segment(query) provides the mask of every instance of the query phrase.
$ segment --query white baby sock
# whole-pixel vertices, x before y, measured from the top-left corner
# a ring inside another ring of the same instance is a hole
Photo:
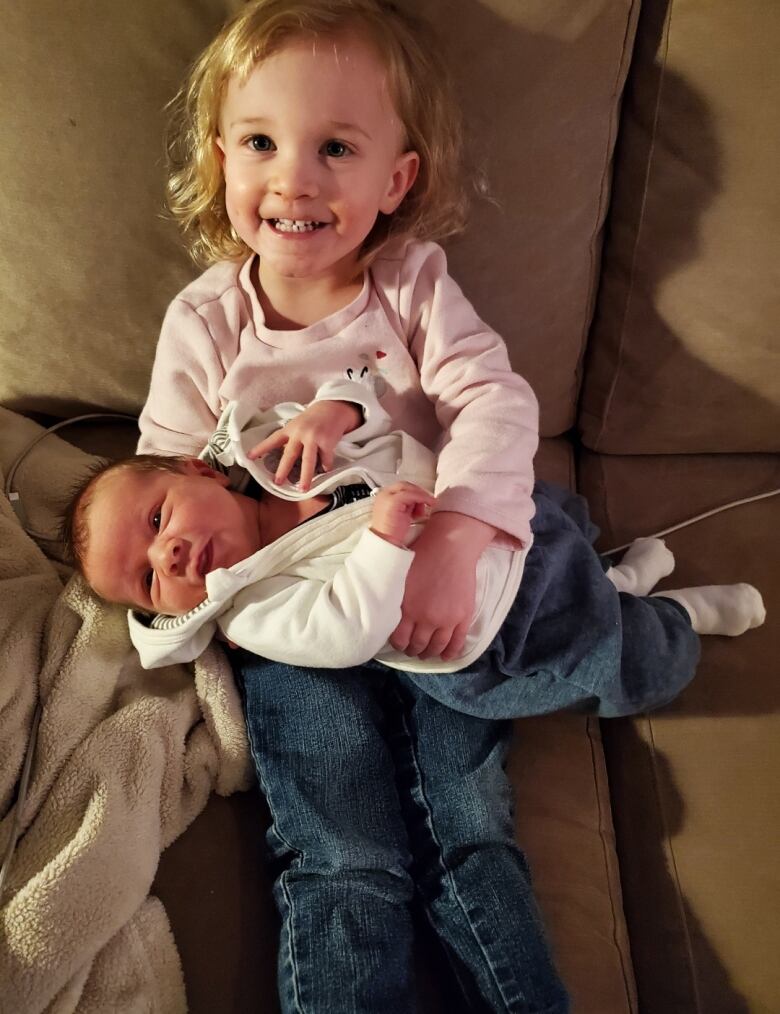
[[[654,594],[671,599],[681,604],[689,614],[693,628],[698,634],[714,634],[737,636],[748,630],[762,625],[767,615],[762,598],[757,589],[749,584],[741,583],[730,585],[713,585],[658,592]]]
[[[639,596],[648,595],[660,580],[672,573],[675,563],[674,557],[661,538],[641,538],[634,541],[628,549],[619,564],[608,569],[606,575],[619,591]]]

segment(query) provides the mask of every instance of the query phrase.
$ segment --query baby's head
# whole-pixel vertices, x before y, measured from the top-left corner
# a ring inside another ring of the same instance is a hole
[[[397,235],[438,240],[463,228],[466,205],[462,176],[460,120],[438,44],[429,27],[386,0],[254,0],[241,9],[202,54],[172,106],[174,112],[170,144],[169,204],[188,235],[192,254],[203,263],[242,258],[254,251],[268,257],[282,231],[324,231],[315,241],[322,247],[335,237],[366,265],[386,240]]]
[[[206,598],[205,576],[209,571],[235,564],[260,549],[257,503],[228,489],[228,478],[198,459],[140,455],[98,467],[76,491],[67,510],[63,530],[70,557],[93,589],[108,601],[149,612],[179,615],[187,612]]]

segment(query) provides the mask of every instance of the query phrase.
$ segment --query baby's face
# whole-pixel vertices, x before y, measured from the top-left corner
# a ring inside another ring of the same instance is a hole
[[[261,281],[265,272],[288,278],[340,282],[353,279],[359,251],[380,212],[391,215],[415,178],[418,160],[416,153],[402,151],[405,133],[388,90],[384,67],[371,46],[356,35],[341,35],[334,39],[293,39],[253,69],[245,82],[230,79],[220,117],[219,147],[223,154],[227,213],[237,233],[251,249],[260,254]]]
[[[228,479],[196,459],[184,462],[181,472],[120,470],[99,479],[86,514],[88,535],[84,566],[85,577],[98,594],[110,601],[170,615],[184,614],[206,598],[205,575],[211,571],[232,566],[260,549],[257,503],[227,489]]]

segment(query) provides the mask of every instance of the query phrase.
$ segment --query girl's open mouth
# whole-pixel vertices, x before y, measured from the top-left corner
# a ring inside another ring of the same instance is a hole
[[[272,228],[276,233],[291,234],[310,233],[322,228],[329,223],[310,220],[297,220],[277,218],[270,218],[265,220]]]

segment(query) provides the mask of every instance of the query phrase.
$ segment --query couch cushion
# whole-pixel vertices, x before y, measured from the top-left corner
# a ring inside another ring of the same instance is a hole
[[[622,0],[523,0],[461,0],[454,18],[452,0],[425,0],[417,5],[437,26],[448,47],[467,123],[466,148],[473,162],[487,172],[495,203],[475,202],[469,233],[449,245],[450,267],[481,315],[506,338],[514,367],[531,382],[541,402],[541,432],[546,436],[561,434],[574,424],[582,361],[598,277],[603,222],[609,198],[610,175],[621,94],[631,55],[639,3]]]
[[[72,5],[40,0],[8,7],[0,47],[0,91],[7,143],[0,147],[0,264],[0,403],[17,410],[67,415],[86,405],[138,412],[144,400],[158,331],[166,304],[196,271],[183,252],[175,226],[163,220],[163,107],[177,87],[188,64],[238,0],[165,0],[107,6],[94,0]],[[452,269],[483,317],[507,337],[516,368],[527,374],[542,400],[544,433],[561,434],[573,424],[580,362],[591,310],[619,98],[629,58],[638,3],[610,0],[511,3],[506,0],[461,2],[454,18],[449,0],[426,0],[416,5],[437,24],[449,47],[468,122],[467,148],[473,161],[487,168],[497,205],[479,202],[468,234],[451,247]]]
[[[739,638],[704,637],[701,665],[694,681],[672,706],[644,718],[603,723],[625,904],[641,1010],[654,1014],[765,1012],[780,1010],[780,981],[776,956],[780,949],[777,832],[780,821],[780,687],[778,680],[780,589],[777,530],[780,525],[780,496],[724,512],[666,537],[677,559],[676,571],[661,587],[748,580],[762,591],[769,615],[766,625]],[[580,469],[581,485],[604,532],[604,548],[656,530],[729,500],[780,486],[780,460],[769,455],[644,458],[585,456]]]
[[[559,714],[516,721],[514,747],[507,766],[516,792],[516,836],[528,856],[535,891],[546,921],[560,972],[572,996],[572,1010],[580,1014],[628,1014],[637,1008],[630,943],[623,909],[620,875],[610,805],[610,794],[598,719],[579,715]]]
[[[778,292],[780,201],[776,106],[780,93],[780,20],[776,6],[757,0],[712,0],[704,5],[687,0],[651,0],[642,4],[634,62],[626,89],[601,287],[590,342],[580,424],[586,446],[610,453],[650,453],[772,451],[780,448]]]
[[[172,296],[194,274],[174,225],[163,220],[163,107],[173,94],[189,62],[225,16],[230,4],[224,0],[155,3],[150,0],[110,5],[94,0],[69,6],[50,0],[8,6],[0,35],[0,95],[5,141],[0,147],[0,268],[0,403],[19,411],[41,411],[65,417],[88,405],[137,412],[145,397],[153,352],[164,309]]]

